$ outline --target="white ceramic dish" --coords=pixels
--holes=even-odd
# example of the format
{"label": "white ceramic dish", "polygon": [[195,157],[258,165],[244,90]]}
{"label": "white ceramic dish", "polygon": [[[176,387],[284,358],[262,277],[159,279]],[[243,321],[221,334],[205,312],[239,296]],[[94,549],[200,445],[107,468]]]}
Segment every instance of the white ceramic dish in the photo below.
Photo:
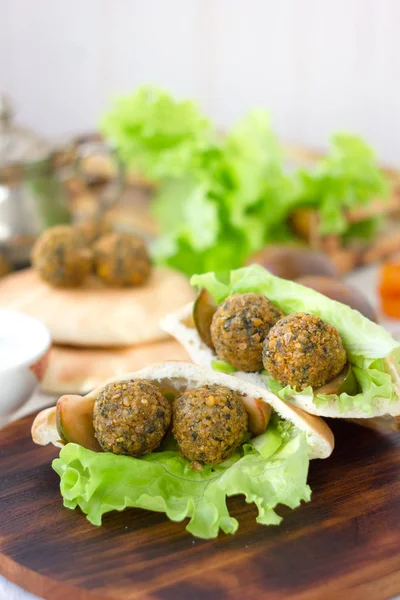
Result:
{"label": "white ceramic dish", "polygon": [[34,392],[42,378],[47,365],[47,360],[51,342],[50,334],[46,327],[39,321],[27,315],[13,311],[0,309],[0,426],[9,420],[10,416],[24,404]]}

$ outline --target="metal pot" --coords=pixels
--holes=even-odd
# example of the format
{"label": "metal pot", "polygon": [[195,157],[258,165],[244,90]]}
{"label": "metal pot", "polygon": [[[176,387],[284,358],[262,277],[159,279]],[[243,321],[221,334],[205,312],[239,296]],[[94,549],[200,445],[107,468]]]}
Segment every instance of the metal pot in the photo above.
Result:
{"label": "metal pot", "polygon": [[[70,179],[81,175],[81,160],[91,154],[115,155],[107,144],[99,143],[73,141],[59,148],[31,131],[13,125],[13,111],[10,103],[2,96],[0,102],[0,251],[14,267],[19,268],[28,264],[32,246],[42,231],[48,227],[68,223],[74,220],[65,183]],[[98,214],[102,213],[119,199],[123,186],[123,173],[122,166],[114,155],[117,166],[117,175],[104,189],[98,200]]]}

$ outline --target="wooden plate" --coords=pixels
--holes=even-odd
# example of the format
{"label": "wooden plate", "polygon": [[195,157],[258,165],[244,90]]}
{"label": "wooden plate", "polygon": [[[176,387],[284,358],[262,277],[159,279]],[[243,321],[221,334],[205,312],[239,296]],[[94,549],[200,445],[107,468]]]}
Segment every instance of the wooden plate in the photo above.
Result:
{"label": "wooden plate", "polygon": [[255,510],[239,497],[230,500],[230,510],[240,521],[239,532],[235,536],[220,535],[219,539],[207,541],[196,539],[186,532],[183,523],[172,523],[162,514],[132,509],[106,516],[103,528],[93,527],[78,510],[72,511],[63,508],[58,489],[58,477],[49,464],[58,452],[55,448],[34,446],[30,438],[31,417],[27,417],[0,431],[0,572],[19,585],[47,600],[155,599],[159,600],[268,599],[351,599],[373,600],[391,597],[400,591],[400,435],[383,436],[349,423],[334,423],[337,446],[333,456],[327,460],[312,461],[310,483],[313,490],[313,500],[294,511],[282,508],[280,512],[285,518],[280,527],[264,527],[255,523]]}

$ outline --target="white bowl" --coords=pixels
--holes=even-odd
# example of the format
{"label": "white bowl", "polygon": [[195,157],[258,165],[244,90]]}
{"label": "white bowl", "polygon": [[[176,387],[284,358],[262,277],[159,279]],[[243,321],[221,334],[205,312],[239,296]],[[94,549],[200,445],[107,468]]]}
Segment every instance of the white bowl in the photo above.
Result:
{"label": "white bowl", "polygon": [[50,334],[46,327],[39,321],[27,315],[10,310],[0,309],[0,426],[6,422],[12,414],[24,404],[34,392],[42,378],[46,369],[51,340]]}

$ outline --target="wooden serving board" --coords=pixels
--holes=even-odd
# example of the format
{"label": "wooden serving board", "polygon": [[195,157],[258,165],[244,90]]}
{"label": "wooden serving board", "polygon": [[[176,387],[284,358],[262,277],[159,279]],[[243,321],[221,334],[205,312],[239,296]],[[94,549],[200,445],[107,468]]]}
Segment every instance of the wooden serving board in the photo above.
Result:
{"label": "wooden serving board", "polygon": [[133,509],[105,516],[103,528],[93,527],[80,512],[63,508],[58,488],[58,477],[49,464],[58,452],[55,448],[34,446],[30,438],[31,417],[27,417],[0,431],[0,573],[31,592],[47,600],[155,599],[159,600],[250,599],[345,599],[380,600],[392,597],[400,592],[400,434],[382,435],[350,423],[338,422],[333,424],[337,446],[331,459],[312,461],[309,480],[313,491],[313,501],[293,511],[282,507],[283,523],[278,527],[264,527],[255,523],[255,510],[239,497],[230,500],[230,511],[241,521],[238,533],[232,536],[221,534],[218,539],[207,541],[196,539],[186,532],[183,523],[172,523],[162,514]]}

